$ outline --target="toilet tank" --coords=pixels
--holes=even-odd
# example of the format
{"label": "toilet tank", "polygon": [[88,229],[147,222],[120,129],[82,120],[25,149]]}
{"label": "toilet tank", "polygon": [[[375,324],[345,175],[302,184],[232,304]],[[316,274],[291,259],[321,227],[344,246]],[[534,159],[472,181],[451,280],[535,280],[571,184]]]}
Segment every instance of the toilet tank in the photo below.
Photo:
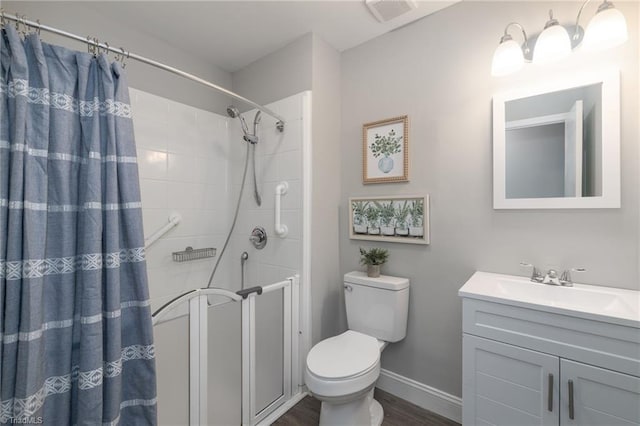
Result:
{"label": "toilet tank", "polygon": [[387,342],[396,342],[402,340],[406,335],[409,293],[409,282],[408,278],[402,278],[382,275],[377,278],[368,278],[365,272],[355,271],[344,275],[344,285],[347,319],[349,329],[360,332]]}

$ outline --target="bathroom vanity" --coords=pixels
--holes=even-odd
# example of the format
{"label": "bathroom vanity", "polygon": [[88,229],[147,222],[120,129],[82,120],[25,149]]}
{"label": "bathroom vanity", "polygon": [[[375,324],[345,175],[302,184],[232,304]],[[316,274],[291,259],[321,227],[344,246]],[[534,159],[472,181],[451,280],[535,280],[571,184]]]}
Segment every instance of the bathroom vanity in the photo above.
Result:
{"label": "bathroom vanity", "polygon": [[463,299],[463,425],[640,425],[640,292],[636,291],[577,284],[570,288],[531,282],[528,278],[481,272],[476,272],[458,292]]}

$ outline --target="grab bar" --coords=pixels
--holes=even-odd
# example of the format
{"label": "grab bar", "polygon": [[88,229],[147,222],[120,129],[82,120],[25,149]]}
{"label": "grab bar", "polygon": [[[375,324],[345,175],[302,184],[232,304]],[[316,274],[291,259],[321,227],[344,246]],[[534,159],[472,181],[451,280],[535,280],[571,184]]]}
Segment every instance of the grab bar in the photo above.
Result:
{"label": "grab bar", "polygon": [[276,186],[275,191],[275,218],[274,231],[276,235],[282,238],[286,237],[288,233],[288,227],[281,223],[281,197],[287,193],[289,187],[287,181],[282,181]]}
{"label": "grab bar", "polygon": [[148,248],[164,235],[166,233],[181,222],[182,218],[180,214],[174,212],[168,219],[168,223],[164,225],[164,226],[147,238],[145,238],[145,249]]}

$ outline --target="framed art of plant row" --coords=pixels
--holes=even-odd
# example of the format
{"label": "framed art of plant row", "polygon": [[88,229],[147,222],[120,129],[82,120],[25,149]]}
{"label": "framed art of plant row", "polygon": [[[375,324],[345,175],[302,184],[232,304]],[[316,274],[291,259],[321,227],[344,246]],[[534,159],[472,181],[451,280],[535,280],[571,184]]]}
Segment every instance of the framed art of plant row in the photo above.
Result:
{"label": "framed art of plant row", "polygon": [[394,242],[416,244],[429,244],[430,240],[429,213],[429,196],[392,196],[370,197],[349,197],[349,213],[350,239]]}
{"label": "framed art of plant row", "polygon": [[408,115],[363,124],[363,183],[408,182]]}

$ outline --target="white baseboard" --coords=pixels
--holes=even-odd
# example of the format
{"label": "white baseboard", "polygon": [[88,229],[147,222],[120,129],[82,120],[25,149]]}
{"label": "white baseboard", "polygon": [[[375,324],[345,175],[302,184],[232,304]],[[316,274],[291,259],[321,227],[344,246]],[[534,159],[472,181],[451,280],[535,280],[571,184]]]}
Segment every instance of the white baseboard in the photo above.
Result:
{"label": "white baseboard", "polygon": [[462,399],[458,397],[403,376],[388,370],[382,369],[376,385],[380,389],[412,403],[418,406],[454,421],[458,423],[462,423]]}

